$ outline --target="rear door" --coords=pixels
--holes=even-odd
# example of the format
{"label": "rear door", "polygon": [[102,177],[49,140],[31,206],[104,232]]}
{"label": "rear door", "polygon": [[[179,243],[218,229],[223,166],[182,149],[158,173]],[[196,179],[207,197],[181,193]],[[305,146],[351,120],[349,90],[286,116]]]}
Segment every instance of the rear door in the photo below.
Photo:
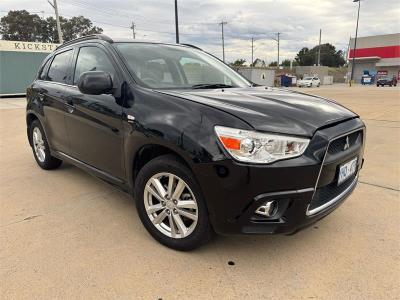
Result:
{"label": "rear door", "polygon": [[[73,157],[89,165],[107,173],[119,179],[125,179],[123,152],[122,107],[119,103],[121,103],[121,87],[122,79],[118,73],[116,63],[113,57],[103,45],[96,43],[90,43],[80,47],[77,46],[74,60],[75,66],[74,76],[71,85],[67,87],[67,92],[68,96],[67,103],[73,108],[66,118],[67,129],[70,139],[71,152]],[[82,94],[77,87],[78,82],[81,74],[88,71],[101,71],[108,72],[111,76],[113,81],[114,91],[112,94],[93,95]]]}
{"label": "rear door", "polygon": [[38,79],[35,83],[34,88],[37,93],[42,104],[43,113],[45,118],[44,127],[51,149],[67,153],[69,152],[69,141],[66,129],[65,116],[67,113],[67,108],[65,96],[65,88],[67,83],[71,76],[71,63],[73,55],[73,49],[66,49],[66,50],[57,54],[47,62],[43,70]]}

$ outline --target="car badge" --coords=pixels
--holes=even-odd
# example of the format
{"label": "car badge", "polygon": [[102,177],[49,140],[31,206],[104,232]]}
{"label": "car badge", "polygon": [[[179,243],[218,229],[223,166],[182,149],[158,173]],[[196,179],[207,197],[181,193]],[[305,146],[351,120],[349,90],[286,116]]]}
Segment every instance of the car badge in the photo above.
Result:
{"label": "car badge", "polygon": [[346,142],[344,146],[343,151],[344,151],[350,148],[349,137],[348,135],[346,138]]}

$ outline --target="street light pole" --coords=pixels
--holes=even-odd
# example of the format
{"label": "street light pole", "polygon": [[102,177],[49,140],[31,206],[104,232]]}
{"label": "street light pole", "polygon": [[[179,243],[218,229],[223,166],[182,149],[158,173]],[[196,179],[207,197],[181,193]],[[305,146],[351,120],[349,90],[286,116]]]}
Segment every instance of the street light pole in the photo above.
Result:
{"label": "street light pole", "polygon": [[355,60],[356,56],[357,42],[358,32],[359,20],[360,8],[361,0],[353,0],[353,2],[358,2],[358,11],[357,16],[356,31],[354,43],[352,63],[351,74],[350,80],[349,83],[351,87],[351,85],[353,80],[354,74]]}
{"label": "street light pole", "polygon": [[59,17],[58,7],[57,4],[57,0],[53,0],[53,3],[52,3],[48,0],[48,3],[52,6],[55,11],[56,18],[56,22],[58,34],[59,42],[61,44],[63,44],[63,39],[61,27]]}
{"label": "street light pole", "polygon": [[277,69],[279,69],[280,57],[280,35],[283,33],[278,32],[276,33],[277,37],[275,40],[275,38],[271,38],[276,41],[277,41]]}
{"label": "street light pole", "polygon": [[175,0],[175,21],[176,37],[176,43],[179,44],[179,36],[178,19],[178,7],[177,0]]}

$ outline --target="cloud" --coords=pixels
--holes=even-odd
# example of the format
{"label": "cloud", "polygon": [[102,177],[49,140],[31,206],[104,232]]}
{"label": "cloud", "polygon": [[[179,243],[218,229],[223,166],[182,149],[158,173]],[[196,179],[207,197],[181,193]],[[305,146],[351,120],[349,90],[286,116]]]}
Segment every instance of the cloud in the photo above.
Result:
{"label": "cloud", "polygon": [[[277,58],[277,43],[272,39],[276,32],[282,32],[280,50],[281,60],[288,58],[293,59],[298,51],[303,47],[313,47],[318,43],[319,29],[322,28],[322,43],[330,42],[339,49],[346,50],[350,36],[354,36],[357,10],[357,4],[349,0],[250,0],[246,1],[234,0],[211,1],[207,0],[178,0],[179,5],[180,37],[181,42],[194,44],[222,58],[221,35],[221,27],[218,23],[223,20],[229,23],[224,27],[226,56],[228,62],[242,57],[250,62],[251,52],[251,37],[255,39],[255,56],[271,62]],[[59,3],[60,13],[66,17],[80,15],[90,18],[96,25],[103,28],[105,34],[116,37],[131,37],[133,32],[130,28],[132,21],[136,24],[137,39],[154,40],[174,43],[175,39],[174,10],[174,1],[139,0],[135,1],[116,0],[112,1],[102,0],[64,0]],[[366,0],[361,2],[359,36],[400,32],[400,3],[396,0],[384,0],[378,1]],[[52,14],[51,7],[43,0],[2,0],[2,9],[26,9],[32,12],[44,11]],[[5,15],[6,11],[2,10],[0,14]]]}

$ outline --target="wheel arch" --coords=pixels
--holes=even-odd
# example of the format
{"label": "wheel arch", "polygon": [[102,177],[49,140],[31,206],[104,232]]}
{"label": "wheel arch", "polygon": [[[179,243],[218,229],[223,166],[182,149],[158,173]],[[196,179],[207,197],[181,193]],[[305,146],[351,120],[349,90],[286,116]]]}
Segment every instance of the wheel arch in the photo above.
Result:
{"label": "wheel arch", "polygon": [[32,112],[28,112],[26,116],[27,131],[27,135],[29,143],[32,147],[32,143],[30,135],[30,127],[32,123],[36,120],[38,120],[40,121],[39,117],[34,113]]}
{"label": "wheel arch", "polygon": [[134,155],[131,167],[131,174],[132,190],[134,190],[134,187],[137,176],[142,168],[150,161],[160,156],[165,155],[172,155],[176,157],[187,167],[192,171],[191,167],[187,160],[180,154],[176,151],[164,145],[156,144],[148,144],[142,146]]}

